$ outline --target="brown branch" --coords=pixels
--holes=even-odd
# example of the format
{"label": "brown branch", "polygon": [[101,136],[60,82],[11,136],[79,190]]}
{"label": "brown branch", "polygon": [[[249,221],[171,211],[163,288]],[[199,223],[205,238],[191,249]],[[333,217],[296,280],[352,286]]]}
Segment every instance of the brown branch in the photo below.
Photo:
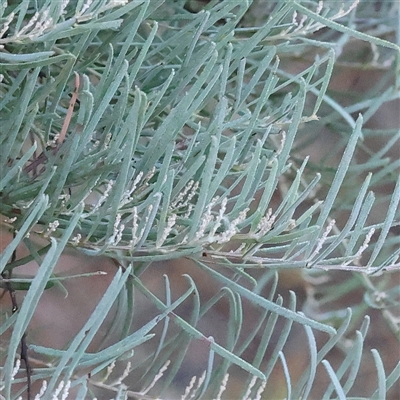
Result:
{"label": "brown branch", "polygon": [[[26,338],[27,336],[25,331],[21,337],[20,344],[20,359],[24,361],[27,378],[27,400],[31,400],[31,375],[32,371],[29,360],[28,349]],[[18,303],[16,297],[16,293],[14,289],[10,280],[12,274],[12,270],[7,270],[9,271],[4,271],[1,275],[3,279],[6,279],[4,283],[6,290],[10,296],[12,307],[12,314],[15,314],[19,309]],[[15,262],[16,258],[16,250],[14,250],[11,259],[11,263]],[[14,236],[15,238],[15,231]]]}
{"label": "brown branch", "polygon": [[[74,71],[75,75],[75,88],[69,103],[67,113],[60,132],[57,138],[57,142],[56,146],[53,150],[54,155],[58,152],[61,146],[65,140],[68,129],[71,122],[75,104],[77,102],[80,85],[80,77],[78,73]],[[39,156],[28,165],[24,168],[24,172],[28,173],[36,169],[40,165],[44,164],[48,159],[47,155],[43,151]],[[35,177],[37,174],[35,172]]]}

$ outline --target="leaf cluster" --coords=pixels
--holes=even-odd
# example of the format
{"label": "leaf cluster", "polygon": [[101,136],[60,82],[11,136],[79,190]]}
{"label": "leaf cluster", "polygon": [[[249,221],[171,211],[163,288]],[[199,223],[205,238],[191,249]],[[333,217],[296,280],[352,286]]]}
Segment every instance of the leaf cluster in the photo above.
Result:
{"label": "leaf cluster", "polygon": [[[25,379],[15,366],[16,354],[44,290],[52,283],[63,286],[54,269],[65,247],[72,247],[88,256],[108,256],[118,267],[113,280],[91,316],[65,350],[30,345],[30,349],[50,362],[46,367],[33,369],[32,381],[46,381],[41,398],[48,398],[58,391],[76,390],[76,398],[88,398],[98,388],[115,392],[116,398],[166,395],[172,381],[176,383],[191,343],[205,342],[208,354],[204,377],[186,393],[197,398],[219,398],[229,384],[228,374],[234,365],[247,372],[240,398],[258,398],[269,390],[273,374],[282,366],[287,398],[308,398],[322,369],[329,379],[322,395],[347,398],[358,377],[369,320],[366,308],[377,308],[398,341],[400,329],[395,311],[400,286],[387,282],[385,277],[399,269],[400,241],[393,233],[399,222],[400,179],[398,161],[387,156],[400,137],[397,129],[378,130],[364,127],[380,107],[399,98],[398,66],[400,47],[391,40],[398,28],[386,11],[396,6],[386,1],[377,16],[371,17],[369,4],[303,1],[276,2],[266,8],[261,22],[254,17],[263,3],[244,1],[212,1],[198,13],[183,1],[140,0],[136,1],[72,1],[3,2],[0,11],[1,132],[0,137],[0,211],[6,228],[14,235],[0,256],[3,287],[28,291],[18,312],[4,316],[0,333],[13,331],[3,358],[0,382],[5,398],[16,397],[26,389],[13,389]],[[367,94],[347,105],[329,87],[335,66],[348,63],[342,55],[355,39],[367,42],[374,60],[350,59],[353,68],[373,68],[384,71],[382,79]],[[326,270],[350,271],[352,279],[330,291],[320,285],[323,295],[306,315],[297,310],[294,291],[286,302],[276,293],[278,271],[306,269],[305,277],[311,285],[327,276]],[[205,302],[202,297],[203,286],[187,275],[188,289],[174,301],[169,278],[165,277],[165,298],[151,290],[142,277],[157,261],[188,260],[220,289]],[[336,156],[339,163],[312,162],[302,155],[316,139],[315,128],[335,130],[338,139],[327,158]],[[298,333],[302,329],[309,359],[303,375],[293,379],[286,352],[290,338]],[[229,316],[221,343],[201,331],[200,324],[222,302],[228,302]],[[377,349],[371,350],[379,379],[373,398],[383,398],[400,379],[400,363],[387,372]],[[319,310],[354,289],[361,288],[365,294],[354,319],[348,306],[327,316]],[[111,335],[119,335],[116,343],[89,354],[88,347],[110,312],[113,316]],[[137,312],[134,301],[142,294],[158,313],[139,327],[133,323]],[[369,221],[378,196],[371,190],[385,184],[392,188],[378,200],[389,203],[384,217],[377,222]],[[39,266],[34,278],[18,277],[18,267],[32,260]],[[112,364],[132,358],[123,376],[111,383]],[[335,369],[326,356],[334,347],[346,348],[340,366]],[[252,329],[246,329],[244,310],[247,304],[259,313]],[[390,138],[380,150],[374,151],[368,143],[379,136]],[[135,391],[126,389],[121,380],[134,375]],[[29,250],[29,257],[17,258],[21,244]],[[191,312],[186,319],[179,310],[190,303]],[[324,332],[322,345],[316,341],[317,332]],[[145,356],[140,359],[134,353],[145,347]],[[251,358],[247,354],[252,345],[258,347]],[[90,370],[90,379],[79,370]],[[105,379],[99,377],[109,367]]]}

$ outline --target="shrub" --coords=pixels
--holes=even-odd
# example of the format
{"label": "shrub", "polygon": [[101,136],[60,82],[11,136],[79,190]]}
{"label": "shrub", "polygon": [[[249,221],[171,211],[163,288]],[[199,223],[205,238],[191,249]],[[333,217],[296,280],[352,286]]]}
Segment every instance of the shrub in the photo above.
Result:
{"label": "shrub", "polygon": [[[49,398],[173,398],[185,394],[183,398],[312,398],[395,397],[400,375],[398,303],[399,235],[399,125],[377,121],[399,98],[398,8],[395,2],[344,2],[284,1],[280,2],[220,1],[71,1],[43,1],[1,2],[1,112],[0,195],[4,246],[0,261],[3,294],[1,333],[3,337],[0,383],[2,398],[32,397]],[[29,330],[47,293],[68,293],[81,281],[83,292],[102,293],[96,307],[64,348],[36,344]],[[103,265],[91,272],[61,272],[55,267],[67,250],[108,261],[108,287],[102,292],[96,287]],[[33,275],[23,276],[21,267],[30,262],[38,266]],[[367,331],[372,317],[372,339],[368,341]],[[77,316],[84,307],[84,300],[79,300]],[[53,314],[67,315],[62,306]],[[157,284],[164,275],[164,290]]]}

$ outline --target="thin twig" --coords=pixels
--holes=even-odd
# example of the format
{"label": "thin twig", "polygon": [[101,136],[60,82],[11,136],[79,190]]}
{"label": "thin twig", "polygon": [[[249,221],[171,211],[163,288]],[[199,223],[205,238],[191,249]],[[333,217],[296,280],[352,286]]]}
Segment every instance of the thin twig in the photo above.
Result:
{"label": "thin twig", "polygon": [[57,140],[58,147],[64,142],[72,117],[75,104],[77,100],[79,91],[80,83],[80,79],[79,74],[75,71],[74,70],[75,78],[75,89],[72,95],[64,122],[60,133]]}
{"label": "thin twig", "polygon": [[[24,361],[27,378],[27,400],[31,400],[31,375],[32,371],[29,359],[27,342],[26,341],[26,332],[24,332],[21,338],[20,343],[20,359]],[[5,287],[7,292],[9,293],[12,305],[12,314],[15,314],[19,309],[15,291],[10,280],[12,274],[12,270],[8,270],[2,273],[3,279],[5,279]],[[16,258],[16,250],[14,250],[11,259],[11,263],[15,262]],[[14,233],[14,239],[15,237],[15,231]]]}
{"label": "thin twig", "polygon": [[[78,73],[74,71],[75,75],[75,88],[71,98],[69,104],[66,116],[62,126],[62,128],[57,138],[57,143],[53,150],[54,156],[58,152],[61,146],[65,140],[68,129],[71,122],[72,117],[74,109],[78,96],[80,85],[80,77]],[[49,157],[43,152],[27,166],[24,168],[24,172],[28,173],[35,169],[40,165],[45,163]]]}

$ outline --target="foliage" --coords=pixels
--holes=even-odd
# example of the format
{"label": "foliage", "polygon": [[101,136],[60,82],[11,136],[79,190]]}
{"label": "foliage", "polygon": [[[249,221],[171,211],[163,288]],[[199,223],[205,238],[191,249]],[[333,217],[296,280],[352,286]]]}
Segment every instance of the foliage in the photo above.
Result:
{"label": "foliage", "polygon": [[[1,1],[1,97],[0,210],[5,228],[14,235],[0,257],[4,295],[27,290],[18,310],[2,309],[1,333],[12,332],[2,351],[1,396],[14,399],[26,391],[27,377],[17,361],[22,343],[47,363],[28,372],[32,383],[45,381],[40,398],[46,399],[73,393],[76,399],[93,398],[99,388],[118,399],[171,397],[171,386],[183,389],[189,382],[178,382],[192,344],[203,343],[208,354],[204,375],[187,388],[186,398],[220,398],[233,381],[226,375],[241,376],[237,398],[261,398],[262,394],[291,398],[390,397],[399,381],[400,361],[388,368],[376,349],[370,350],[376,370],[376,392],[362,393],[356,383],[367,350],[363,350],[369,325],[368,308],[377,309],[398,344],[400,333],[398,314],[400,284],[390,278],[399,268],[398,206],[400,197],[399,160],[389,157],[399,140],[399,128],[375,129],[367,124],[380,107],[399,98],[399,90],[398,3],[382,1],[376,10],[371,3],[296,1],[269,2],[213,1],[197,9],[199,2],[148,0],[116,1]],[[67,277],[58,275],[54,267],[67,246],[91,256],[106,256],[116,264],[116,273],[92,315],[65,349],[54,349],[29,343],[29,325],[44,290],[60,290]],[[175,259],[188,262],[218,289],[205,301],[202,283],[187,275],[187,288],[174,295],[166,268],[164,299],[142,278],[145,273],[160,274],[158,263]],[[327,88],[337,68],[380,71],[380,79],[365,93],[337,93]],[[299,270],[309,289],[303,312],[297,311],[295,291],[285,298],[276,294],[279,274],[286,272],[299,279]],[[201,323],[223,302],[228,314],[220,341],[204,333]],[[336,136],[326,155],[318,162],[305,157],[324,129]],[[112,317],[114,343],[92,351],[87,350],[109,313]],[[300,336],[309,356],[302,375],[293,372],[290,342]],[[142,324],[134,323],[143,310],[134,303],[140,294],[159,312]],[[354,289],[362,290],[362,299],[351,307],[335,306]],[[31,260],[38,264],[37,274],[29,278],[18,276],[18,268]],[[348,278],[331,288],[329,271],[349,271]],[[127,365],[118,379],[110,381],[114,363]],[[337,366],[328,357],[337,348],[344,350]],[[362,41],[366,43],[364,55],[350,50]],[[377,207],[387,202],[385,214],[376,222]],[[21,259],[17,257],[20,246],[26,246],[30,255]],[[370,144],[383,136],[385,144],[377,150]],[[278,395],[275,384],[278,374],[285,386]],[[252,327],[246,322],[252,312]]]}

